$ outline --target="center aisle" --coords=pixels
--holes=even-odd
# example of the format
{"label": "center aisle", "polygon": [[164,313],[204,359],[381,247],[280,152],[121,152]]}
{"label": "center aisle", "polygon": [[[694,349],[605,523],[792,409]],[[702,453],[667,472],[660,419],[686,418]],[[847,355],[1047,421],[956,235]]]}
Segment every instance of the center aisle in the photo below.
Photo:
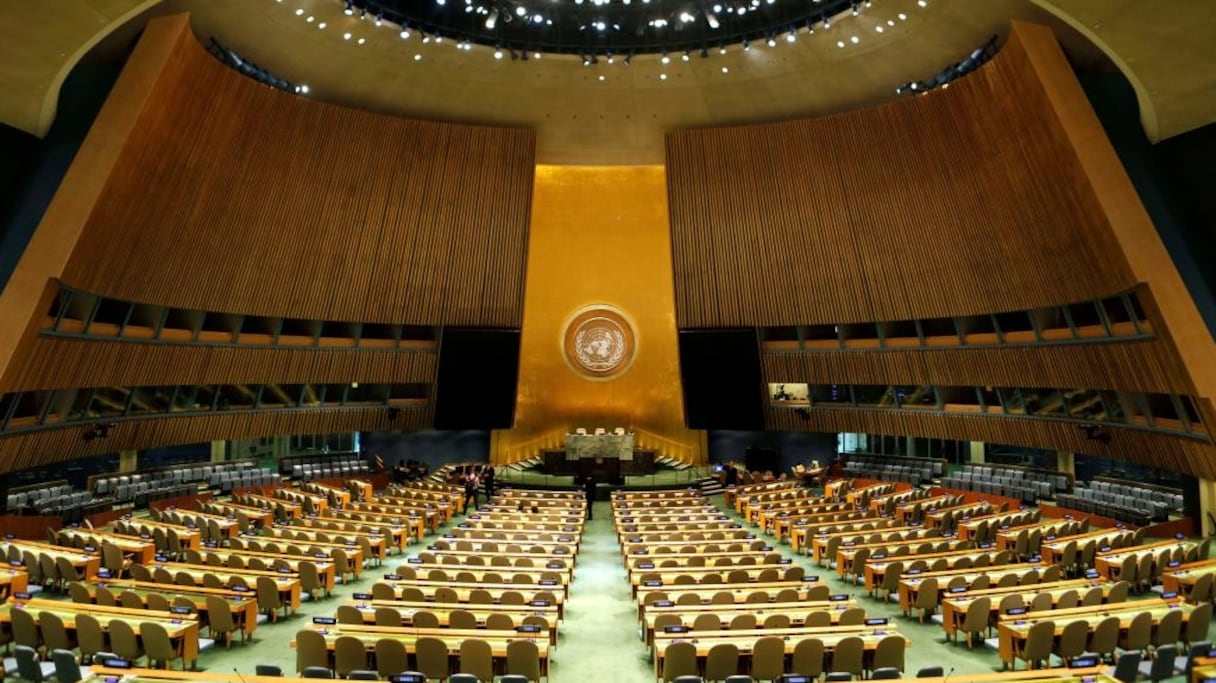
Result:
{"label": "center aisle", "polygon": [[653,681],[653,669],[639,638],[635,603],[631,600],[629,585],[612,523],[609,502],[597,502],[594,508],[594,519],[585,526],[574,579],[572,584],[558,648],[554,652],[553,676],[555,681],[588,682]]}

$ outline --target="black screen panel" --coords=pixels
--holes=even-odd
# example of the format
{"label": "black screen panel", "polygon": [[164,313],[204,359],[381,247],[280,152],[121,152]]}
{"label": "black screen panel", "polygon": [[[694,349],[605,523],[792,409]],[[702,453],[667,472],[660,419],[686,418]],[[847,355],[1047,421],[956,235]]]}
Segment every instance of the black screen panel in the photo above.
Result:
{"label": "black screen panel", "polygon": [[435,399],[435,429],[447,430],[503,429],[512,427],[517,393],[520,338],[519,330],[458,328],[444,328],[442,336]]}
{"label": "black screen panel", "polygon": [[684,399],[686,426],[695,429],[764,430],[764,420],[762,376],[758,340],[754,329],[716,329],[712,330],[686,330],[679,333],[680,360]]}

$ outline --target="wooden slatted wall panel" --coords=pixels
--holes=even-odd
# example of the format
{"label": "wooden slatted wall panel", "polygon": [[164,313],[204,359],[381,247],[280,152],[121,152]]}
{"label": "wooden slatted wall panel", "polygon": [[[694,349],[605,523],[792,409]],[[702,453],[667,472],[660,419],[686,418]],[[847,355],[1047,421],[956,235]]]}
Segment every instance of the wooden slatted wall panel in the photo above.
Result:
{"label": "wooden slatted wall panel", "polygon": [[1043,420],[986,416],[929,414],[912,411],[888,412],[861,409],[811,410],[808,420],[801,418],[791,410],[769,410],[767,428],[786,431],[835,432],[844,431],[907,435],[930,438],[968,440],[1078,452],[1119,459],[1206,478],[1216,477],[1216,448],[1207,443],[1139,430],[1109,427],[1112,438],[1109,444],[1087,439],[1077,424]]}
{"label": "wooden slatted wall panel", "polygon": [[1165,393],[1192,394],[1191,384],[1178,366],[1170,361],[1166,342],[1162,340],[1149,341],[1026,347],[925,350],[853,351],[804,353],[766,353],[763,358],[766,382],[806,382],[816,384],[929,384],[941,386],[978,386],[1083,388]]}
{"label": "wooden slatted wall panel", "polygon": [[292,434],[351,432],[361,430],[387,431],[429,428],[433,421],[432,409],[405,410],[394,420],[390,421],[384,408],[341,410],[312,409],[305,411],[260,412],[236,411],[210,415],[133,420],[118,423],[107,438],[83,441],[84,426],[47,430],[0,438],[0,473],[65,461],[85,456],[124,450],[237,438],[252,438]]}
{"label": "wooden slatted wall panel", "polygon": [[64,281],[75,287],[120,298],[205,310],[332,320],[516,327],[521,323],[524,264],[534,165],[535,137],[532,131],[409,120],[343,108],[273,90],[220,65],[187,33],[179,43],[167,75],[131,138],[63,274]]}
{"label": "wooden slatted wall panel", "polygon": [[1016,30],[998,56],[976,72],[942,89],[879,107],[822,118],[781,123],[670,132],[666,139],[678,324],[681,328],[836,323],[923,318],[1014,310],[1097,298],[1130,288],[1135,282],[1081,167],[1036,76]]}
{"label": "wooden slatted wall panel", "polygon": [[75,340],[43,338],[38,340],[14,377],[14,389],[25,390],[102,386],[144,386],[182,384],[315,383],[344,383],[354,381],[369,383],[434,383],[437,369],[437,354],[378,351],[299,349],[269,349]]}

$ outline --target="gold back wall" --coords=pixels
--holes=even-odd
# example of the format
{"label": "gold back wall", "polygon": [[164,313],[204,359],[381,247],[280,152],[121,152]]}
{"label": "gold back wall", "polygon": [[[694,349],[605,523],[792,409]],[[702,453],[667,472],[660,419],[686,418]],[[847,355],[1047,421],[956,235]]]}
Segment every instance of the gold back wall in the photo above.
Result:
{"label": "gold back wall", "polygon": [[[561,448],[565,432],[580,426],[633,429],[637,445],[690,462],[704,461],[703,434],[684,428],[665,174],[662,167],[578,167],[538,166],[535,177],[526,273],[518,398],[514,428],[493,433],[492,462],[505,463],[530,457],[544,448]],[[633,330],[634,358],[621,358],[615,375],[605,378],[578,369],[578,360],[568,361],[565,349],[567,322],[578,324],[580,311],[594,305],[608,305],[620,311]]]}

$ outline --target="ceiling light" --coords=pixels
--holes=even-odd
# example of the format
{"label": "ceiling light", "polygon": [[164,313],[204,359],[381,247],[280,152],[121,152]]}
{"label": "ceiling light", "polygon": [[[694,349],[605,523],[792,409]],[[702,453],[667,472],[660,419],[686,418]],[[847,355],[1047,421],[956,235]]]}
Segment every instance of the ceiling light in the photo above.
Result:
{"label": "ceiling light", "polygon": [[349,32],[347,32],[343,34],[343,38],[346,40],[350,40],[352,38],[352,34]]}
{"label": "ceiling light", "polygon": [[414,61],[419,61],[422,59],[422,55],[417,53],[413,56]]}
{"label": "ceiling light", "polygon": [[500,49],[496,49],[493,54],[494,59],[499,60],[503,58],[504,54],[502,50]]}
{"label": "ceiling light", "polygon": [[320,22],[318,25],[318,29],[325,29],[327,26],[327,22]]}
{"label": "ceiling light", "polygon": [[400,38],[404,40],[409,38],[410,37],[410,33],[407,29],[403,28],[400,32],[399,34]]}
{"label": "ceiling light", "polygon": [[659,79],[662,80],[667,80],[667,74],[663,73],[662,72],[659,76]]}
{"label": "ceiling light", "polygon": [[907,19],[907,15],[906,14],[901,12],[897,15],[900,20],[902,21]]}
{"label": "ceiling light", "polygon": [[361,37],[357,40],[357,44],[361,45],[365,44],[366,40],[366,39]]}
{"label": "ceiling light", "polygon": [[885,32],[884,31],[884,27],[880,25],[879,25],[875,27],[876,32],[881,33]]}
{"label": "ceiling light", "polygon": [[854,35],[850,37],[850,41],[854,44],[858,44],[860,41],[859,37],[855,35]]}
{"label": "ceiling light", "polygon": [[498,16],[498,12],[494,11],[491,11],[485,20],[484,25],[487,30],[493,30],[497,24]]}
{"label": "ceiling light", "polygon": [[918,6],[923,8],[927,6],[927,4],[926,0],[918,0],[917,2]]}
{"label": "ceiling light", "polygon": [[786,41],[791,44],[797,40],[796,32],[794,30],[790,30],[786,37]]}
{"label": "ceiling light", "polygon": [[727,54],[727,49],[725,46],[721,46],[719,50],[719,55],[723,55]]}
{"label": "ceiling light", "polygon": [[521,5],[516,8],[516,15],[520,17],[526,16],[528,11],[525,7]]}
{"label": "ceiling light", "polygon": [[302,84],[298,86],[297,90],[302,94],[306,94],[309,92],[309,88],[306,84]]}
{"label": "ceiling light", "polygon": [[313,23],[315,19],[314,15],[309,15],[306,19],[307,24],[308,23]]}
{"label": "ceiling light", "polygon": [[711,29],[716,29],[720,28],[720,22],[716,14],[710,12],[706,14],[706,20]]}
{"label": "ceiling light", "polygon": [[687,50],[682,55],[681,57],[682,61],[686,62],[690,61],[690,54]]}
{"label": "ceiling light", "polygon": [[666,52],[664,52],[661,57],[660,62],[665,65],[670,63],[670,59]]}
{"label": "ceiling light", "polygon": [[602,74],[598,76],[598,80],[601,81],[605,81],[606,79],[605,75]]}
{"label": "ceiling light", "polygon": [[769,48],[770,47],[774,47],[776,46],[776,42],[774,38],[770,36],[766,42]]}
{"label": "ceiling light", "polygon": [[846,46],[845,45],[844,41],[837,41],[837,44],[838,48],[843,48]]}
{"label": "ceiling light", "polygon": [[304,14],[304,10],[302,8],[298,8],[295,12],[296,16],[301,16]]}
{"label": "ceiling light", "polygon": [[729,73],[729,69],[727,66],[723,66],[721,69],[722,73],[724,74]]}

